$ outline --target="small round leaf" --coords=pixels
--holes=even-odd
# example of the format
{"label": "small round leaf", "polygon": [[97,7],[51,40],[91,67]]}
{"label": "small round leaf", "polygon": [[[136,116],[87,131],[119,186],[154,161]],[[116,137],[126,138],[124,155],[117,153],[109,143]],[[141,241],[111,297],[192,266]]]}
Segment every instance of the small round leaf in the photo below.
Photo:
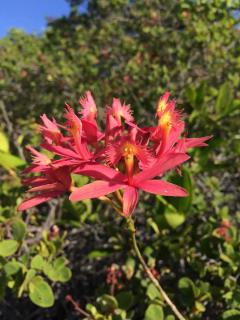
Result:
{"label": "small round leaf", "polygon": [[144,320],[162,320],[164,319],[164,315],[163,310],[161,306],[156,304],[150,304],[145,313],[145,317]]}
{"label": "small round leaf", "polygon": [[37,305],[41,307],[46,308],[53,306],[54,302],[54,296],[51,288],[46,281],[44,281],[42,277],[38,276],[37,276],[33,278],[29,284],[29,292],[30,290],[29,296],[32,302]]}
{"label": "small round leaf", "polygon": [[12,225],[13,238],[18,241],[22,241],[24,238],[26,234],[26,225],[22,220],[17,218],[13,220]]}
{"label": "small round leaf", "polygon": [[5,257],[7,257],[12,255],[17,251],[18,247],[18,242],[14,240],[4,240],[0,242],[0,256]]}

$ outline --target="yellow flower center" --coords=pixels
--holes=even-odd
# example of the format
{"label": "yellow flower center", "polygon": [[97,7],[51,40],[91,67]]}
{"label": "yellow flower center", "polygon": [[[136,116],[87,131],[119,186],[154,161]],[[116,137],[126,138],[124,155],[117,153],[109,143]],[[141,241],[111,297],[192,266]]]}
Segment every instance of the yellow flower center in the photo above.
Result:
{"label": "yellow flower center", "polygon": [[136,145],[132,144],[134,143],[128,142],[124,142],[126,143],[123,143],[121,150],[121,152],[124,158],[125,157],[134,156],[136,155],[138,151]]}
{"label": "yellow flower center", "polygon": [[122,149],[122,154],[124,158],[125,165],[127,172],[129,178],[132,177],[132,176],[134,172],[134,157],[137,153],[137,147],[134,145],[128,142],[127,142],[123,144]]}
{"label": "yellow flower center", "polygon": [[159,120],[159,123],[158,123],[161,128],[167,133],[165,134],[169,134],[169,133],[172,127],[172,116],[170,111],[168,111],[164,113]]}
{"label": "yellow flower center", "polygon": [[167,106],[167,104],[165,100],[163,99],[164,100],[160,100],[157,107],[157,113],[159,113],[164,112]]}

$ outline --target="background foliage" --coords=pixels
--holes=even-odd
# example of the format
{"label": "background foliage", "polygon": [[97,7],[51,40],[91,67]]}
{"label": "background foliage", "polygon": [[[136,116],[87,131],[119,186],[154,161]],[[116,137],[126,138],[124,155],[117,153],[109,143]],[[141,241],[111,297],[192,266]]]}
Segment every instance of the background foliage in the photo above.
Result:
{"label": "background foliage", "polygon": [[86,10],[80,10],[82,1],[68,1],[71,8],[70,16],[49,21],[47,30],[40,36],[30,35],[15,29],[0,41],[0,161],[1,165],[0,208],[0,289],[1,303],[0,314],[3,319],[78,319],[79,315],[65,298],[67,294],[97,319],[174,319],[160,297],[129,252],[130,244],[120,217],[98,202],[69,203],[67,199],[58,199],[34,209],[22,215],[16,212],[16,207],[23,197],[23,190],[20,184],[20,171],[29,159],[23,147],[28,144],[37,145],[38,139],[35,129],[41,113],[58,118],[62,117],[65,100],[77,109],[79,96],[86,90],[92,90],[100,107],[111,103],[113,96],[119,97],[132,105],[137,119],[140,123],[148,122],[148,115],[154,112],[156,100],[166,90],[171,91],[185,111],[190,136],[214,135],[209,147],[192,152],[192,166],[186,165],[182,177],[171,176],[190,191],[191,197],[177,201],[164,198],[156,198],[145,195],[135,215],[138,229],[137,235],[149,264],[160,278],[163,286],[180,308],[191,319],[240,319],[239,250],[240,235],[238,228],[240,221],[239,194],[239,163],[240,147],[239,116],[240,112],[239,1],[203,0],[164,1],[160,0],[133,1],[121,0],[88,0]]}

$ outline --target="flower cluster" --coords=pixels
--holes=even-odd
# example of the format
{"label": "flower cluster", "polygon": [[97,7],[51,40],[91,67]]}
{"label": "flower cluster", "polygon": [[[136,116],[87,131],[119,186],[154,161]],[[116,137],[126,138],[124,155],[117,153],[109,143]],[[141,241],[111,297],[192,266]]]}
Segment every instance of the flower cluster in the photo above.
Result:
{"label": "flower cluster", "polygon": [[[105,130],[102,132],[97,122],[97,107],[91,93],[87,91],[85,95],[80,98],[81,111],[77,115],[70,106],[66,104],[64,124],[58,124],[55,119],[51,120],[44,114],[41,118],[42,124],[38,126],[43,138],[41,148],[47,150],[53,156],[48,156],[28,146],[28,150],[32,153],[33,159],[32,165],[24,171],[31,176],[22,180],[24,184],[32,187],[27,191],[36,194],[21,203],[18,209],[25,210],[66,193],[70,193],[69,200],[74,201],[80,201],[85,199],[98,198],[112,204],[121,214],[128,216],[132,214],[138,202],[140,189],[149,193],[167,196],[187,197],[187,192],[181,187],[163,180],[162,177],[165,172],[174,168],[178,169],[181,164],[189,159],[188,149],[197,146],[206,146],[205,141],[211,137],[189,138],[183,136],[184,124],[181,113],[175,109],[176,100],[169,100],[170,93],[166,92],[158,101],[156,111],[156,126],[144,127],[139,127],[135,122],[129,105],[124,104],[118,99],[113,99],[112,105],[106,107]],[[88,176],[93,181],[81,187],[75,187],[72,177],[73,174]]]}

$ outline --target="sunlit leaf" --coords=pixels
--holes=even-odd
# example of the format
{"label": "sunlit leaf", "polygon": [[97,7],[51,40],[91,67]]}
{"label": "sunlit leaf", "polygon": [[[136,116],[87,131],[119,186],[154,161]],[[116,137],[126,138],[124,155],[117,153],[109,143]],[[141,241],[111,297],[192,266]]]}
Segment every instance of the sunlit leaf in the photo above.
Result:
{"label": "sunlit leaf", "polygon": [[29,296],[32,302],[37,305],[43,308],[47,308],[53,306],[54,302],[54,296],[51,288],[46,281],[44,281],[42,277],[38,276],[37,276],[33,278],[29,284]]}
{"label": "sunlit leaf", "polygon": [[0,151],[7,152],[8,154],[9,150],[9,142],[7,137],[4,132],[0,131]]}
{"label": "sunlit leaf", "polygon": [[17,241],[13,240],[4,240],[0,242],[0,256],[7,257],[13,255],[17,250],[19,245]]}
{"label": "sunlit leaf", "polygon": [[156,319],[160,320],[164,320],[164,315],[163,310],[161,306],[156,304],[150,304],[145,313],[145,315],[144,320],[156,320]]}

